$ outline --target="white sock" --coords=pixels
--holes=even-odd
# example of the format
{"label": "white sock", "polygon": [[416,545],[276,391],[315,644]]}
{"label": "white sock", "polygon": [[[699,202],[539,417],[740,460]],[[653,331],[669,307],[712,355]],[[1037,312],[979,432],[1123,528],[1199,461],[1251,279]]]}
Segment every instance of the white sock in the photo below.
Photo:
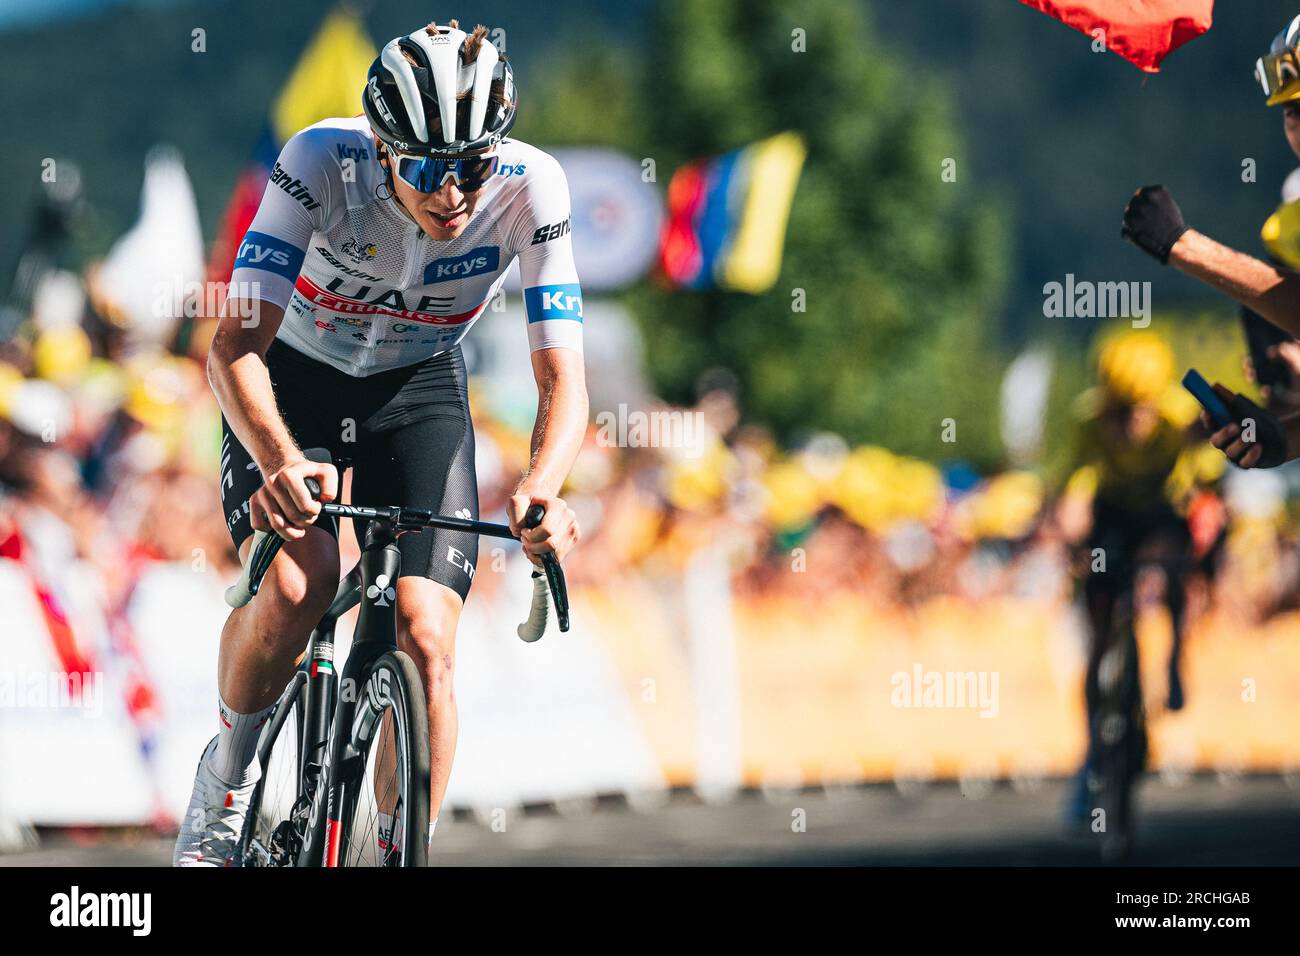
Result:
{"label": "white sock", "polygon": [[217,744],[209,760],[209,766],[215,777],[233,787],[241,787],[255,779],[253,767],[258,741],[262,727],[274,709],[274,705],[252,714],[240,714],[219,699],[220,724]]}
{"label": "white sock", "polygon": [[427,841],[427,846],[430,850],[438,818],[436,817],[428,824]]}

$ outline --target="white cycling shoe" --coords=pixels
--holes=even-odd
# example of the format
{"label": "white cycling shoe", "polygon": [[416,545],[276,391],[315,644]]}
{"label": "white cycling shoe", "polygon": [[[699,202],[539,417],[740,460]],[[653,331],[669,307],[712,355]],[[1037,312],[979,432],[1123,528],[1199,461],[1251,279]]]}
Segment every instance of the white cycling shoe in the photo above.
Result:
{"label": "white cycling shoe", "polygon": [[219,867],[232,865],[252,793],[258,778],[255,766],[253,779],[243,787],[232,788],[213,774],[209,766],[209,759],[217,743],[215,736],[205,749],[198,765],[192,796],[179,831],[173,857],[173,866],[206,866]]}

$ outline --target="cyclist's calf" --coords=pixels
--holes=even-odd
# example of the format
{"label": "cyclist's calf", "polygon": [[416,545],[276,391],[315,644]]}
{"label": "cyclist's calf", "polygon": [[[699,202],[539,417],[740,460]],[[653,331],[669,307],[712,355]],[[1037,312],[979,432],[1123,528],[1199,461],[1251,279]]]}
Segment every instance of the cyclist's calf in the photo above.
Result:
{"label": "cyclist's calf", "polygon": [[256,600],[232,613],[223,631],[218,679],[223,698],[238,711],[250,712],[273,702],[292,672],[310,633],[331,604],[341,572],[337,541],[325,531],[311,527],[301,540],[286,543],[274,560]]}

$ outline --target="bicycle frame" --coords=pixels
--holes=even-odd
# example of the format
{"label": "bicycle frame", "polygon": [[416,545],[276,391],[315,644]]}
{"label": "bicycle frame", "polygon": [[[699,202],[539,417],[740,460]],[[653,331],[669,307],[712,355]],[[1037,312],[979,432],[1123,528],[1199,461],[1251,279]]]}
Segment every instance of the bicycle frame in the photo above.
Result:
{"label": "bicycle frame", "polygon": [[[347,729],[351,729],[357,706],[357,692],[375,658],[396,648],[393,586],[400,574],[401,558],[396,542],[396,530],[392,523],[382,519],[369,521],[359,567],[360,577],[356,593],[361,606],[350,652],[340,677],[331,671],[326,680],[329,695],[337,698],[330,727],[323,776],[325,787],[316,787],[300,865],[337,866],[349,835],[343,834],[341,820],[351,818],[350,808],[355,804],[361,772],[360,755],[349,751]],[[334,619],[329,622],[328,652],[332,663]],[[319,674],[322,658],[312,662]],[[340,682],[344,692],[336,692]],[[321,812],[325,813],[322,827]]]}
{"label": "bicycle frame", "polygon": [[[297,695],[302,734],[296,785],[311,792],[295,792],[295,802],[307,796],[310,800],[304,842],[295,859],[296,866],[336,866],[347,850],[348,834],[343,833],[342,820],[350,818],[364,768],[360,756],[349,748],[350,732],[357,715],[357,695],[374,660],[396,647],[393,588],[401,569],[400,551],[396,545],[397,529],[390,520],[378,519],[369,521],[360,561],[340,583],[334,601],[310,636],[304,660],[263,733],[258,756],[265,766],[270,757],[269,751],[290,711],[281,704]],[[341,675],[336,672],[334,656],[334,631],[338,618],[360,602],[361,607],[350,650]]]}

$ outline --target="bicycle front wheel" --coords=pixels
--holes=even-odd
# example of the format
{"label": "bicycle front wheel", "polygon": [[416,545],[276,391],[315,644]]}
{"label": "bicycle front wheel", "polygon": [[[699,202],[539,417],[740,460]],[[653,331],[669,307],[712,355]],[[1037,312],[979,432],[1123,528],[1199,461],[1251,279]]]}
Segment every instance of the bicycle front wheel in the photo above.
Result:
{"label": "bicycle front wheel", "polygon": [[351,730],[351,751],[359,756],[363,766],[344,813],[338,859],[340,867],[421,867],[427,864],[427,832],[430,796],[430,757],[429,734],[423,681],[412,659],[402,651],[384,653],[375,662],[359,694]]}
{"label": "bicycle front wheel", "polygon": [[302,847],[308,808],[303,786],[301,759],[303,746],[305,673],[298,671],[279,700],[259,743],[258,756],[262,772],[252,794],[237,856],[242,866],[259,867],[293,866]]}

